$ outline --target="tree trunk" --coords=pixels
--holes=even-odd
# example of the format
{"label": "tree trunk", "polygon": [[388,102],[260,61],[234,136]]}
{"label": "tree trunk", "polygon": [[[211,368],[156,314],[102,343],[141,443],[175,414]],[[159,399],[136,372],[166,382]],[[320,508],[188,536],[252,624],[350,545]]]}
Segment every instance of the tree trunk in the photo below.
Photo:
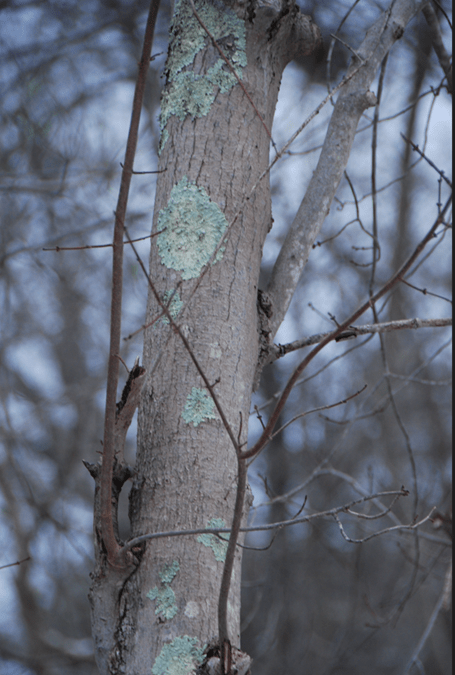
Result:
{"label": "tree trunk", "polygon": [[[311,52],[319,40],[318,28],[291,1],[268,7],[259,3],[229,5],[198,1],[194,8],[206,28],[202,27],[189,1],[176,3],[166,69],[167,81],[162,98],[160,158],[153,230],[162,232],[152,241],[150,275],[163,300],[170,300],[171,314],[185,308],[176,319],[211,384],[217,382],[215,389],[228,422],[241,443],[246,443],[250,401],[259,348],[257,287],[263,243],[272,223],[268,175],[252,190],[268,164],[271,129],[282,71],[295,54]],[[140,406],[137,461],[130,499],[130,514],[133,536],[154,532],[231,525],[237,480],[237,460],[235,450],[202,380],[178,336],[172,333],[168,320],[161,318],[145,332],[144,358],[147,377]],[[144,545],[136,567],[116,592],[115,639],[99,661],[101,672],[135,674],[192,673],[206,643],[218,634],[217,607],[226,544],[213,535],[157,539]],[[238,548],[232,578],[228,611],[229,636],[233,645],[240,645],[240,594],[241,554]],[[146,322],[156,319],[162,309],[150,293]],[[234,68],[244,88],[222,58],[213,37]],[[213,261],[209,261],[224,233],[228,234]],[[92,590],[92,604],[96,618],[98,596]]]}

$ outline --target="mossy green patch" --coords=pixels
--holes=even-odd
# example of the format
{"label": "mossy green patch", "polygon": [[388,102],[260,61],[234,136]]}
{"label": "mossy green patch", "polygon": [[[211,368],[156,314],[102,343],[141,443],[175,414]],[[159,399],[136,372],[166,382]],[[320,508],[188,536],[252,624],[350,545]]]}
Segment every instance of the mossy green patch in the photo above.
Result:
{"label": "mossy green patch", "polygon": [[164,619],[169,620],[173,618],[177,614],[178,610],[174,591],[170,588],[170,584],[179,570],[179,564],[177,561],[173,561],[173,563],[164,565],[159,574],[162,584],[161,589],[156,586],[147,593],[147,597],[152,600],[156,600],[156,605],[155,614],[161,614]]}
{"label": "mossy green patch", "polygon": [[[208,263],[228,225],[226,218],[218,205],[211,201],[205,189],[189,181],[185,175],[172,189],[167,206],[159,212],[157,228],[162,231],[157,238],[157,246],[162,263],[168,268],[180,271],[184,280],[198,277],[204,265]],[[214,262],[221,260],[223,253],[223,248],[219,249]]]}
{"label": "mossy green patch", "polygon": [[173,618],[177,614],[178,610],[176,603],[176,599],[174,591],[169,586],[165,586],[160,589],[156,586],[147,593],[147,597],[152,600],[156,600],[156,605],[155,614],[160,614],[164,619],[169,620]]}
{"label": "mossy green patch", "polygon": [[185,635],[174,638],[170,643],[164,645],[152,668],[152,675],[189,675],[194,672],[195,667],[201,663],[203,658],[203,647],[198,646],[199,642],[197,638]]}
{"label": "mossy green patch", "polygon": [[174,561],[169,564],[165,564],[159,573],[160,578],[163,584],[170,584],[177,574],[180,568],[178,561]]}
{"label": "mossy green patch", "polygon": [[[182,308],[184,304],[179,295],[178,292],[174,293],[175,292],[169,290],[164,293],[163,300],[165,305],[168,306],[168,310],[172,318],[175,319],[179,313]],[[165,315],[162,319],[162,323],[169,324],[169,320]],[[172,296],[172,299],[169,306],[168,304],[169,300]]]}
{"label": "mossy green patch", "polygon": [[[219,537],[213,534],[202,534],[196,539],[205,546],[211,548],[217,561],[224,562],[226,555],[228,545],[229,535],[227,534],[220,534]],[[226,522],[221,518],[212,518],[207,525],[207,529],[216,528],[226,528]]]}
{"label": "mossy green patch", "polygon": [[[160,152],[168,138],[166,124],[171,116],[175,115],[183,120],[188,114],[193,118],[207,115],[218,91],[225,93],[237,83],[236,77],[218,53],[216,61],[205,73],[197,74],[190,70],[183,70],[192,64],[196,56],[211,40],[196,18],[190,4],[181,0],[177,0],[170,32],[169,54],[166,64],[167,85],[163,93],[161,104],[160,126],[161,130]],[[245,23],[225,4],[214,4],[201,0],[195,0],[195,7],[202,20],[221,48],[223,52],[240,79],[247,62],[245,47],[246,43]]]}
{"label": "mossy green patch", "polygon": [[214,402],[206,390],[199,389],[193,386],[191,393],[188,395],[185,407],[182,413],[182,417],[188,424],[193,423],[193,427],[197,427],[200,423],[209,419],[216,419],[217,417],[214,410]]}

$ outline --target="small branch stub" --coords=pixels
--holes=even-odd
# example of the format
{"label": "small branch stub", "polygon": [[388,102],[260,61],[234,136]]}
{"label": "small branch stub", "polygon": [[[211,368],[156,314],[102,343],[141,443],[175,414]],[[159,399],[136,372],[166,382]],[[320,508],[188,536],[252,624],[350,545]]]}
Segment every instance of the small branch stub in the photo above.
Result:
{"label": "small branch stub", "polygon": [[[223,675],[221,652],[218,642],[215,638],[207,646],[204,652],[204,659],[197,671],[197,675]],[[230,652],[231,659],[230,670],[226,671],[226,675],[250,675],[251,671],[252,659],[248,654],[232,646]]]}

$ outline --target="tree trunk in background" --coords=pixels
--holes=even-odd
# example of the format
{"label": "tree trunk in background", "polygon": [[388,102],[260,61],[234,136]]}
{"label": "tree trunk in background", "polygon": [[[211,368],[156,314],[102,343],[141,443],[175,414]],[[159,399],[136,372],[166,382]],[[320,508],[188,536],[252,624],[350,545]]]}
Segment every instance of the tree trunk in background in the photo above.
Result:
{"label": "tree trunk in background", "polygon": [[[320,39],[318,29],[292,2],[282,2],[279,8],[261,7],[260,3],[231,5],[196,2],[197,13],[237,71],[258,113],[196,18],[189,2],[176,4],[166,70],[167,82],[162,98],[160,159],[153,228],[162,232],[152,243],[150,273],[163,299],[168,299],[181,281],[169,307],[172,313],[190,300],[188,308],[177,320],[211,384],[217,381],[216,394],[236,436],[242,419],[241,443],[246,442],[250,400],[258,355],[257,285],[263,244],[272,222],[268,176],[250,197],[250,192],[268,163],[270,139],[264,126],[271,130],[282,71],[295,54],[310,52]],[[129,504],[133,536],[154,532],[231,524],[237,479],[236,454],[211,399],[178,336],[172,335],[167,321],[161,319],[145,332],[144,361],[148,376],[140,406],[137,463]],[[145,546],[138,566],[121,589],[115,647],[109,656],[109,673],[169,673],[174,659],[190,674],[206,643],[217,634],[217,609],[225,546],[216,536],[154,539]],[[240,555],[238,551],[232,579],[228,618],[231,643],[240,646]],[[242,209],[216,259],[202,279],[195,295],[191,295],[204,267],[238,210]],[[151,293],[146,314],[149,323],[162,311]]]}

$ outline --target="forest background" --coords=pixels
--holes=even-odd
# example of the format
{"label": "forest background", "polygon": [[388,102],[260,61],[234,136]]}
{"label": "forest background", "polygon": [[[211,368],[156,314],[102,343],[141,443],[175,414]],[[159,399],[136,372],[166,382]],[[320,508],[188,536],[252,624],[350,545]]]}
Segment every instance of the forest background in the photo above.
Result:
{"label": "forest background", "polygon": [[[1,92],[0,135],[1,408],[0,468],[2,565],[25,561],[1,571],[0,672],[10,675],[96,674],[87,597],[93,563],[93,483],[81,460],[96,461],[102,436],[109,327],[111,256],[109,247],[57,252],[54,248],[96,246],[109,243],[148,3],[144,2],[45,2],[5,2],[0,5]],[[434,327],[388,333],[383,346],[376,334],[328,345],[290,397],[283,424],[299,414],[342,401],[368,385],[363,394],[332,410],[314,412],[289,425],[250,467],[249,478],[254,497],[251,524],[286,520],[304,506],[311,514],[384,490],[411,490],[380,522],[342,516],[347,535],[358,540],[382,528],[412,522],[416,492],[420,518],[438,509],[420,531],[393,531],[359,545],[346,541],[333,517],[281,530],[269,548],[269,534],[251,533],[246,544],[264,550],[244,552],[242,595],[242,645],[253,658],[257,673],[300,673],[301,664],[316,674],[374,672],[447,674],[450,666],[451,628],[447,591],[450,562],[450,328]],[[377,202],[381,256],[376,275],[384,283],[431,226],[448,195],[446,181],[400,134],[418,144],[439,170],[450,176],[450,97],[425,18],[420,13],[393,50],[384,73],[377,138]],[[274,342],[283,344],[328,330],[363,301],[371,278],[371,155],[374,109],[368,109],[362,119],[347,170],[291,306]],[[289,64],[283,78],[272,134],[279,148],[341,78],[352,54],[331,34],[356,47],[379,10],[376,2],[359,3],[338,30],[351,5],[342,1],[300,5],[320,26],[325,44],[317,54]],[[264,285],[316,164],[332,108],[329,102],[271,172],[274,225],[264,247],[261,280]],[[444,318],[450,316],[450,228],[442,227],[403,285],[397,286],[378,309],[380,321]],[[161,3],[143,111],[135,170],[151,171],[156,168],[159,102],[171,7]],[[147,285],[134,258],[126,249],[122,357],[130,366],[141,352]],[[147,261],[155,185],[154,175],[137,175],[133,180],[127,224],[143,258]],[[260,410],[281,389],[300,358],[297,351],[266,368],[253,402]],[[435,4],[444,41],[449,38],[451,17],[448,3]],[[122,537],[129,536],[126,495],[120,521]],[[260,422],[252,409],[250,437],[253,442],[261,430]],[[130,431],[127,451],[134,464],[134,430]]]}

